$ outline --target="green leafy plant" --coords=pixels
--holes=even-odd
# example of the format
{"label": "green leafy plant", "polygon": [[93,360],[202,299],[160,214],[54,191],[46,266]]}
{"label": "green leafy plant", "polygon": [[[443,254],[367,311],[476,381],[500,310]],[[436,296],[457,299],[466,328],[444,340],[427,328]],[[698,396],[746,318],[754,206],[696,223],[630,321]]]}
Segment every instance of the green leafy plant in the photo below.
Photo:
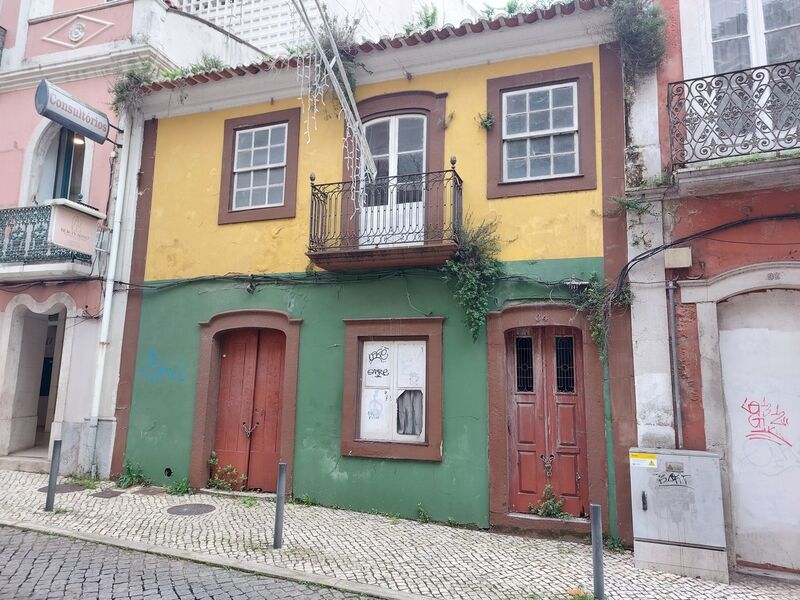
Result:
{"label": "green leafy plant", "polygon": [[477,115],[476,120],[479,126],[487,131],[495,125],[496,121],[495,116],[491,112],[487,111],[486,112],[482,112]]}
{"label": "green leafy plant", "polygon": [[502,264],[498,259],[500,248],[496,221],[485,221],[476,226],[472,222],[471,218],[467,216],[462,227],[456,234],[457,249],[454,255],[442,268],[445,279],[453,288],[455,299],[464,312],[464,320],[472,335],[473,341],[477,339],[486,321],[486,314],[489,309],[490,294],[503,273]]}
{"label": "green leafy plant", "polygon": [[628,286],[624,287],[621,294],[616,294],[614,290],[609,288],[596,274],[592,274],[588,285],[578,292],[576,300],[576,306],[578,310],[586,314],[592,339],[598,346],[601,358],[605,358],[607,350],[606,345],[610,315],[612,310],[619,307],[628,307],[632,302],[633,296]]}
{"label": "green leafy plant", "polygon": [[293,503],[302,505],[307,506],[311,506],[316,504],[315,500],[311,496],[307,494],[303,494],[302,496],[293,498]]}
{"label": "green leafy plant", "polygon": [[157,69],[150,63],[142,63],[121,74],[114,82],[109,90],[112,97],[111,108],[119,116],[123,111],[132,112],[140,107],[145,95],[142,86],[153,82],[157,77]]}
{"label": "green leafy plant", "polygon": [[218,71],[224,69],[226,65],[219,57],[203,53],[199,61],[186,66],[169,70],[163,71],[158,74],[159,79],[167,79],[172,80],[187,77],[201,73],[205,73],[213,71]]}
{"label": "green leafy plant", "polygon": [[86,489],[96,489],[98,481],[94,478],[87,474],[88,475],[71,475],[66,478],[67,482],[72,483],[70,484],[78,485]]}
{"label": "green leafy plant", "polygon": [[616,535],[603,535],[604,545],[606,549],[612,552],[619,553],[624,553],[625,549],[624,545],[620,537]]}
{"label": "green leafy plant", "polygon": [[208,466],[212,469],[218,465],[219,461],[216,453],[213,449],[212,451],[209,458],[207,462]]}
{"label": "green leafy plant", "polygon": [[189,484],[188,478],[183,478],[182,480],[176,481],[171,484],[166,488],[166,492],[171,495],[189,495],[194,493],[194,489]]}
{"label": "green leafy plant", "polygon": [[418,520],[423,523],[428,523],[432,520],[430,515],[424,508],[421,503],[418,503],[417,508],[417,512]]}
{"label": "green leafy plant", "polygon": [[626,77],[632,82],[639,78],[653,73],[663,59],[666,49],[665,28],[666,18],[660,6],[652,0],[615,0],[611,7],[613,35],[619,41],[622,52],[622,58]]}
{"label": "green leafy plant", "polygon": [[148,486],[151,482],[144,476],[143,471],[140,465],[131,463],[126,459],[123,464],[122,468],[116,482],[117,487],[122,488],[128,488],[137,485]]}
{"label": "green leafy plant", "polygon": [[529,508],[531,513],[537,516],[551,518],[558,518],[564,520],[573,518],[569,513],[563,511],[564,499],[557,496],[554,491],[551,484],[547,484],[542,491],[540,502],[535,505],[530,503]]}
{"label": "green leafy plant", "polygon": [[229,464],[222,467],[217,465],[212,468],[210,477],[207,484],[208,488],[226,491],[238,490],[244,488],[247,479],[246,475],[239,475],[237,470],[233,465]]}
{"label": "green leafy plant", "polygon": [[241,498],[240,499],[240,503],[244,506],[249,508],[254,506],[258,504],[258,500],[255,498],[251,496],[245,496]]}
{"label": "green leafy plant", "polygon": [[615,197],[609,198],[618,205],[622,209],[627,212],[629,212],[641,217],[647,214],[653,216],[655,216],[652,203],[647,201],[642,198],[638,198],[625,195],[627,196]]}
{"label": "green leafy plant", "polygon": [[427,31],[437,25],[438,17],[438,11],[435,5],[423,5],[416,13],[414,20],[404,25],[403,29],[405,36],[409,36],[414,33]]}

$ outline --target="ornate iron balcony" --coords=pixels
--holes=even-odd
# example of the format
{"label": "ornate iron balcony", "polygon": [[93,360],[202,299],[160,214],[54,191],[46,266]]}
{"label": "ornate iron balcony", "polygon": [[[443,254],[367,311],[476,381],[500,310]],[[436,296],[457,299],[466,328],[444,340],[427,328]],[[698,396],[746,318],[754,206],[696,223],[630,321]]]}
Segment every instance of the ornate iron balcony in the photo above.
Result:
{"label": "ornate iron balcony", "polygon": [[771,65],[671,83],[668,89],[668,105],[670,124],[671,157],[674,168],[693,162],[790,149],[800,147],[800,59]]}
{"label": "ornate iron balcony", "polygon": [[[453,169],[389,177],[379,177],[372,183],[363,180],[316,184],[312,174],[309,256],[318,264],[326,268],[369,268],[375,266],[418,266],[441,263],[455,250],[456,237],[462,224],[462,180],[455,169],[455,160],[451,159]],[[386,255],[386,260],[369,263],[370,254],[373,259],[379,255]],[[397,262],[398,253],[402,253],[405,258]],[[347,266],[341,266],[341,258],[346,258]]]}
{"label": "ornate iron balcony", "polygon": [[79,262],[91,264],[92,260],[91,256],[60,247],[48,242],[48,234],[52,210],[52,206],[31,206],[0,210],[0,263],[68,262]]}

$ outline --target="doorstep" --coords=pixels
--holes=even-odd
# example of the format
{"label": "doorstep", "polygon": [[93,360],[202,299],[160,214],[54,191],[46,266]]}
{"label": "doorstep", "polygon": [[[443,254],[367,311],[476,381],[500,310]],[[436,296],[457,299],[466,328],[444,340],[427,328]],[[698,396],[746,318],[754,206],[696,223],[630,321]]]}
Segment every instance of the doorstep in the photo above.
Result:
{"label": "doorstep", "polygon": [[551,537],[564,535],[580,537],[591,534],[591,525],[589,519],[576,517],[569,519],[548,518],[526,513],[491,513],[490,518],[490,526],[495,530],[516,533],[525,533],[538,534]]}

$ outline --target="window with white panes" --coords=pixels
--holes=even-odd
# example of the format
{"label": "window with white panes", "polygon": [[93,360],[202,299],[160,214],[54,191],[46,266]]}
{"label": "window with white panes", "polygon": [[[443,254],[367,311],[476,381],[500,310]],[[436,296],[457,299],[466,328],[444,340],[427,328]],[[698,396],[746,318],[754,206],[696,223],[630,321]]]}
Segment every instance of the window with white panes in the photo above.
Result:
{"label": "window with white panes", "polygon": [[286,165],[286,146],[288,125],[284,123],[270,126],[236,131],[233,198],[232,206],[233,210],[242,210],[284,205]]}
{"label": "window with white panes", "polygon": [[800,57],[800,0],[708,0],[710,23],[710,34],[715,74],[739,70],[796,59]]}
{"label": "window with white panes", "polygon": [[359,440],[375,441],[420,443],[425,441],[426,416],[426,362],[427,342],[423,340],[379,340],[362,342],[362,349],[360,393]]}
{"label": "window with white panes", "polygon": [[578,174],[578,143],[577,84],[572,83],[538,87],[504,93],[502,98],[503,174],[503,181],[516,181],[555,178]]}

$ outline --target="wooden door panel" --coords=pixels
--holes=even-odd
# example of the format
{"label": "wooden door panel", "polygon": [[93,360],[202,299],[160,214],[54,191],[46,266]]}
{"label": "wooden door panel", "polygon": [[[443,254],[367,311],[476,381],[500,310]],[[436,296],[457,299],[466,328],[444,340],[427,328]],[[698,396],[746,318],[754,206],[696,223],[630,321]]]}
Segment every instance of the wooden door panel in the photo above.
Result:
{"label": "wooden door panel", "polygon": [[517,403],[517,442],[520,444],[528,444],[535,445],[537,440],[536,430],[538,423],[536,412],[536,403]]}
{"label": "wooden door panel", "polygon": [[577,406],[573,403],[566,403],[560,402],[556,404],[557,430],[558,434],[556,442],[558,447],[569,446],[577,446]]}
{"label": "wooden door panel", "polygon": [[241,424],[250,424],[253,407],[253,397],[258,346],[258,338],[255,331],[242,330],[232,332],[224,336],[221,343],[220,371],[215,444],[219,467],[233,465],[240,474],[246,474],[248,469],[249,449],[249,442]]}
{"label": "wooden door panel", "polygon": [[[519,490],[520,494],[529,494],[534,495],[538,493],[539,489],[539,473],[541,462],[535,452],[518,451],[518,472]],[[527,505],[518,505],[516,510],[521,511],[527,510]]]}
{"label": "wooden door panel", "polygon": [[561,496],[565,498],[578,496],[579,492],[576,476],[578,469],[579,456],[577,454],[565,453],[558,453],[554,462],[553,479],[554,477],[553,487]]}
{"label": "wooden door panel", "polygon": [[252,417],[251,431],[247,487],[265,491],[274,492],[277,486],[277,466],[280,459],[280,431],[285,343],[284,333],[274,330],[260,330],[258,340],[258,354]]}

